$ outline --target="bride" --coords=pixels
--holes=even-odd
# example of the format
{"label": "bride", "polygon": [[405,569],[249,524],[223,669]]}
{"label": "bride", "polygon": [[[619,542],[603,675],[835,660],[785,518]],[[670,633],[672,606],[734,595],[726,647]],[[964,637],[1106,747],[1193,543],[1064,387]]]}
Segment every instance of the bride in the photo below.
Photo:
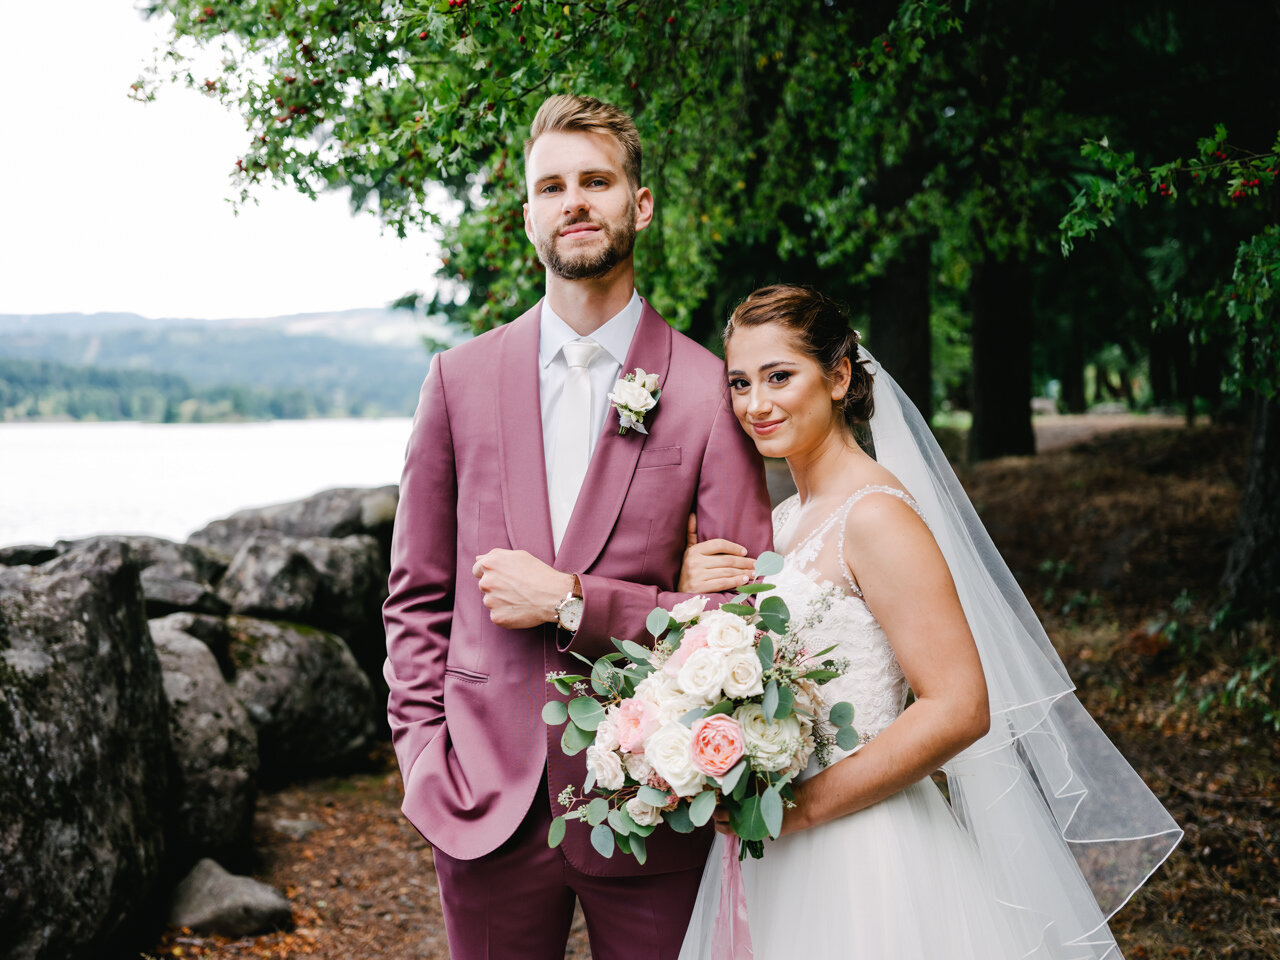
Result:
{"label": "bride", "polygon": [[[858,343],[858,336],[834,302],[804,287],[776,286],[757,291],[735,310],[724,333],[727,376],[736,416],[764,456],[785,457],[799,492],[774,510],[774,543],[787,562],[773,582],[814,650],[836,643],[850,670],[823,688],[828,700],[852,702],[861,742],[848,754],[834,749],[831,765],[802,773],[778,840],[766,844],[764,860],[741,863],[751,944],[729,953],[715,926],[729,927],[730,894],[721,905],[721,836],[711,852],[680,958],[723,956],[815,960],[1004,960],[1008,958],[1120,958],[1106,921],[1172,850],[1182,832],[1076,701],[1064,668],[915,408]],[[710,541],[689,546],[679,589],[693,593],[730,589],[746,580],[753,563],[736,543]],[[875,458],[862,451],[854,435],[869,426]],[[947,798],[930,777],[939,768],[946,773]],[[729,834],[727,818],[717,813],[716,830]]]}

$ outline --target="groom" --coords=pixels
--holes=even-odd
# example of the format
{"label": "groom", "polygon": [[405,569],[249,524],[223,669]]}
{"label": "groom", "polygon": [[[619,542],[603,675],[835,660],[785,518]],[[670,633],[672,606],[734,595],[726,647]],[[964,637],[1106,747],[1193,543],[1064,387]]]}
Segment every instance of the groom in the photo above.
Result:
{"label": "groom", "polygon": [[[634,290],[633,242],[651,221],[654,199],[640,183],[640,144],[633,120],[615,107],[590,98],[554,95],[541,106],[526,142],[525,230],[546,269],[546,297],[517,319],[433,358],[416,413],[401,483],[385,621],[388,647],[389,720],[405,787],[404,814],[432,845],[452,958],[562,959],[576,899],[582,903],[595,960],[675,959],[692,907],[711,834],[654,833],[644,867],[620,854],[605,860],[590,847],[586,824],[572,823],[563,844],[551,850],[545,838],[562,789],[585,781],[583,758],[563,754],[559,731],[540,720],[542,704],[556,696],[546,674],[583,669],[567,650],[594,658],[614,649],[610,637],[646,642],[645,617],[656,605],[673,605],[690,512],[703,536],[733,539],[756,555],[770,546],[771,526],[761,461],[731,412],[721,361],[671,328]],[[606,396],[620,377],[637,369],[657,375],[661,401],[624,434]]]}

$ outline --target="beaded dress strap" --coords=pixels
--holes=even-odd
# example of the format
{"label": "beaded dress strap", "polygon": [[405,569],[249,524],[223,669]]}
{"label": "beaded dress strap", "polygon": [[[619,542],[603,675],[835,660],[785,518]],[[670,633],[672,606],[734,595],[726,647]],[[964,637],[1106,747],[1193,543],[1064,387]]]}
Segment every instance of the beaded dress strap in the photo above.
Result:
{"label": "beaded dress strap", "polygon": [[848,564],[844,562],[845,532],[846,526],[844,519],[855,504],[868,494],[881,493],[896,497],[911,508],[927,526],[927,522],[916,500],[901,489],[886,485],[868,485],[854,492],[837,511],[837,515],[840,519],[838,526],[839,531],[838,547],[839,555],[842,561],[842,573],[851,592],[855,596],[862,598],[863,593],[850,575]]}

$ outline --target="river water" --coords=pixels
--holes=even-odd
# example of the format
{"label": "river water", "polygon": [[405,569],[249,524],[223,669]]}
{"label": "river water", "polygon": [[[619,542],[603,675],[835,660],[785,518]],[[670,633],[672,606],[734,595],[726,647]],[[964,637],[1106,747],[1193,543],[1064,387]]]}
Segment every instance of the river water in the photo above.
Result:
{"label": "river water", "polygon": [[398,481],[411,421],[407,418],[384,419],[314,420],[215,424],[73,423],[0,423],[0,546],[22,543],[47,544],[59,539],[110,533],[143,533],[181,541],[211,520],[244,508],[297,499],[336,486],[380,486]]}

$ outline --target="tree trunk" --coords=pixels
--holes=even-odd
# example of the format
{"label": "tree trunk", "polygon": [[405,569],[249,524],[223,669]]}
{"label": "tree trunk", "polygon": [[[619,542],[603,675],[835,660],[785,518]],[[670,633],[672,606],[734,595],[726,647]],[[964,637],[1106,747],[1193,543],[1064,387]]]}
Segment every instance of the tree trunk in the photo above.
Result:
{"label": "tree trunk", "polygon": [[1280,615],[1280,398],[1266,399],[1260,395],[1254,395],[1248,460],[1237,528],[1228,556],[1222,583],[1227,602],[1234,611],[1249,618]]}
{"label": "tree trunk", "polygon": [[1063,358],[1063,365],[1060,369],[1060,381],[1062,385],[1062,402],[1067,412],[1075,414],[1085,413],[1086,407],[1084,369],[1085,365],[1081,325],[1079,319],[1073,317],[1071,324],[1071,331]]}
{"label": "tree trunk", "polygon": [[928,421],[932,412],[931,340],[930,321],[930,279],[931,257],[929,238],[920,236],[907,242],[885,272],[870,284],[870,344],[872,351]]}
{"label": "tree trunk", "polygon": [[1004,261],[989,259],[975,265],[970,288],[972,303],[972,370],[973,422],[969,436],[968,453],[971,462],[1008,455],[1034,454],[1035,448],[1031,417],[1031,369],[1032,279],[1029,263],[1012,258]]}

